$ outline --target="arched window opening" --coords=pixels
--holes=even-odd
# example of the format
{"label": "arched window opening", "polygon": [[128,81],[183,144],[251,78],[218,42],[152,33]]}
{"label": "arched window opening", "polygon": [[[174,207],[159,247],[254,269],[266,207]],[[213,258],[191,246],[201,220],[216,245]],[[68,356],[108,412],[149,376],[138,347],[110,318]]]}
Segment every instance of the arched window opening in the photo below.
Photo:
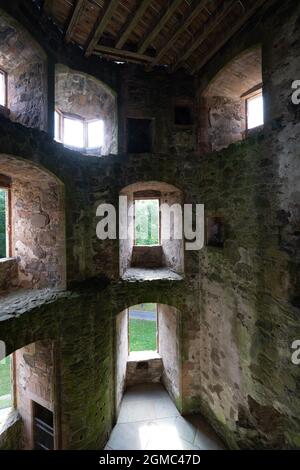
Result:
{"label": "arched window opening", "polygon": [[55,139],[69,148],[78,150],[83,154],[99,156],[117,153],[117,110],[116,95],[110,88],[100,81],[93,77],[84,73],[70,69],[62,65],[56,65],[56,72],[55,103]]}
{"label": "arched window opening", "polygon": [[256,46],[245,51],[221,69],[201,95],[200,102],[200,110],[199,149],[202,154],[220,150],[235,142],[242,140],[250,133],[260,128],[264,123],[264,112],[261,46]]}
{"label": "arched window opening", "polygon": [[120,239],[120,273],[122,278],[131,280],[168,278],[176,280],[180,280],[184,270],[184,249],[182,223],[182,192],[170,184],[159,182],[144,183],[140,182],[131,185],[123,189],[119,195],[126,197],[127,205],[127,214],[123,214],[127,224],[127,239]]}
{"label": "arched window opening", "polygon": [[38,128],[46,131],[48,126],[47,95],[47,59],[46,55],[40,46],[23,27],[13,18],[0,9],[0,31],[1,39],[0,62],[0,113],[6,117],[25,126],[30,127]]}
{"label": "arched window opening", "polygon": [[35,289],[46,288],[65,288],[66,272],[64,196],[63,185],[54,175],[38,166],[21,158],[2,154],[0,166],[0,294],[5,294],[19,288]]}

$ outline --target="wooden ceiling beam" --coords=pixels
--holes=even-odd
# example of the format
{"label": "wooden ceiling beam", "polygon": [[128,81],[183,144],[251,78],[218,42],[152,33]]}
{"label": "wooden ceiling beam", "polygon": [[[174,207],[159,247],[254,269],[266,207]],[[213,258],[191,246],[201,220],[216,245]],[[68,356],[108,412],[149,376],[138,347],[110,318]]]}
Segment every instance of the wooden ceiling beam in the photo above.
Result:
{"label": "wooden ceiling beam", "polygon": [[218,44],[204,58],[192,71],[193,74],[199,71],[226,43],[230,40],[233,35],[237,33],[240,29],[267,0],[257,0],[253,5],[253,6],[248,9],[243,16],[230,30]]}
{"label": "wooden ceiling beam", "polygon": [[204,8],[208,0],[195,0],[190,8],[186,13],[180,22],[173,30],[167,41],[164,45],[160,50],[152,62],[153,66],[160,63],[160,61],[163,57],[168,49],[174,44],[177,39],[200,13]]}
{"label": "wooden ceiling beam", "polygon": [[220,23],[228,14],[233,7],[237,4],[236,0],[225,0],[215,14],[208,20],[195,37],[191,40],[191,44],[186,51],[182,54],[180,54],[179,58],[176,62],[172,67],[172,71],[174,71],[178,68],[180,64],[187,60],[194,51],[200,47],[200,46],[205,40],[209,35]]}
{"label": "wooden ceiling beam", "polygon": [[94,49],[93,54],[98,55],[104,55],[115,56],[115,59],[126,60],[132,59],[136,62],[137,61],[141,62],[145,64],[151,62],[152,58],[149,56],[130,51],[117,49],[116,48],[108,47],[100,45],[96,45]]}
{"label": "wooden ceiling beam", "polygon": [[121,32],[119,36],[115,47],[120,50],[124,45],[132,32],[142,17],[149,6],[153,0],[143,0],[140,4],[132,18],[131,14],[129,20],[125,25],[124,29]]}
{"label": "wooden ceiling beam", "polygon": [[111,19],[115,10],[119,4],[119,0],[107,0],[105,4],[105,7],[104,12],[101,19],[99,23],[94,29],[91,36],[89,43],[86,49],[85,56],[87,57],[91,55],[94,49],[101,37],[107,25]]}
{"label": "wooden ceiling beam", "polygon": [[72,15],[67,28],[65,35],[65,40],[68,44],[70,42],[72,35],[73,32],[75,28],[86,5],[87,1],[88,0],[77,0],[75,6],[73,10]]}
{"label": "wooden ceiling beam", "polygon": [[172,15],[173,15],[183,0],[173,0],[170,6],[168,6],[155,26],[149,31],[147,33],[144,37],[139,45],[138,49],[138,53],[143,54],[157,35],[158,35]]}

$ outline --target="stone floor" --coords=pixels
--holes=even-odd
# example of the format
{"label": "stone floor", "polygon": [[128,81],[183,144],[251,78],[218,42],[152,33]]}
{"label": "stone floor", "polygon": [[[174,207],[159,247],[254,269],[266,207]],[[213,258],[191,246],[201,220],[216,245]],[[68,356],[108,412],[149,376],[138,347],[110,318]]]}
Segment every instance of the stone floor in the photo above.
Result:
{"label": "stone floor", "polygon": [[173,403],[168,394],[162,386],[158,384],[148,384],[130,388],[125,394],[122,402],[118,421],[112,432],[106,448],[108,450],[221,450],[225,448],[220,440],[212,429],[201,416],[197,415],[182,417]]}
{"label": "stone floor", "polygon": [[130,268],[125,271],[122,277],[123,280],[130,281],[143,281],[148,280],[146,281],[159,280],[183,280],[182,276],[166,268],[149,269],[143,268]]}

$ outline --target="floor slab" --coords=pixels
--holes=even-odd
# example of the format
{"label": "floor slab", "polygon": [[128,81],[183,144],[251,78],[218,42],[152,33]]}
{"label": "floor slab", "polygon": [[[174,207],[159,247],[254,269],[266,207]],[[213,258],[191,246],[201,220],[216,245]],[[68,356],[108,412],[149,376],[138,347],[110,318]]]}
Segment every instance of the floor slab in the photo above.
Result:
{"label": "floor slab", "polygon": [[106,447],[107,450],[208,450],[212,449],[221,450],[225,447],[213,430],[200,415],[186,416],[181,416],[173,402],[164,388],[159,384],[145,384],[128,389],[124,395],[121,405],[118,421],[112,432]]}

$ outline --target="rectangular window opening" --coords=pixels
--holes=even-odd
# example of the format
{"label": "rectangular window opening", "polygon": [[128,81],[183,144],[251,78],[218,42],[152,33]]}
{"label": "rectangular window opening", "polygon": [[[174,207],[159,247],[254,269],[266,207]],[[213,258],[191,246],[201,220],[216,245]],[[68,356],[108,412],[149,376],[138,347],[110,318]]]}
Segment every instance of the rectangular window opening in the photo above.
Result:
{"label": "rectangular window opening", "polygon": [[54,420],[53,413],[49,410],[35,402],[32,402],[33,408],[33,414],[34,446],[34,450],[54,450]]}
{"label": "rectangular window opening", "polygon": [[135,246],[156,246],[160,245],[160,200],[156,198],[152,199],[136,199],[134,202],[134,209],[135,213],[134,218],[135,242]]}
{"label": "rectangular window opening", "polygon": [[99,148],[103,146],[104,142],[104,122],[101,120],[94,120],[96,121],[91,121],[87,123],[87,147],[90,149]]}
{"label": "rectangular window opening", "polygon": [[8,189],[2,188],[0,186],[0,259],[7,258],[9,255],[9,236],[8,232],[9,228],[9,194]]}
{"label": "rectangular window opening", "polygon": [[137,352],[152,351],[157,352],[158,336],[157,306],[156,303],[144,303],[128,308],[129,338],[129,352]]}
{"label": "rectangular window opening", "polygon": [[127,153],[152,153],[153,149],[153,119],[131,118],[127,118]]}
{"label": "rectangular window opening", "polygon": [[259,93],[257,93],[253,96],[247,99],[246,104],[247,102],[247,129],[250,130],[263,125],[264,123],[264,110],[263,95],[261,90]]}
{"label": "rectangular window opening", "polygon": [[8,106],[7,105],[7,74],[4,72],[0,70],[0,105],[4,107]]}
{"label": "rectangular window opening", "polygon": [[84,148],[84,124],[83,120],[75,119],[64,116],[63,121],[63,141],[65,145],[81,149]]}
{"label": "rectangular window opening", "polygon": [[177,105],[174,109],[174,121],[175,125],[182,126],[191,126],[193,125],[193,121],[192,110],[189,106]]}
{"label": "rectangular window opening", "polygon": [[1,420],[1,411],[12,407],[12,375],[11,370],[12,366],[12,362],[11,360],[12,356],[8,356],[0,361],[0,422]]}
{"label": "rectangular window opening", "polygon": [[73,116],[64,114],[57,109],[55,112],[55,141],[62,143],[68,147],[80,149],[101,149],[104,143],[104,122],[101,120],[96,120],[88,121],[79,117],[77,118]]}

